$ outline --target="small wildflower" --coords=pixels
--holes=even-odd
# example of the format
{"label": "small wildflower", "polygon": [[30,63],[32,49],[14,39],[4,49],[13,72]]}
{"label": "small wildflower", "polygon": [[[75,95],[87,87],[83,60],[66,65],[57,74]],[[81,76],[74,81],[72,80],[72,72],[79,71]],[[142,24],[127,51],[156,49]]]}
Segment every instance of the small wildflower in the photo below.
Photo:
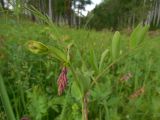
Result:
{"label": "small wildflower", "polygon": [[59,76],[58,81],[58,95],[61,95],[63,92],[67,84],[67,68],[65,67],[64,66]]}
{"label": "small wildflower", "polygon": [[144,87],[141,87],[141,88],[137,90],[132,94],[129,96],[129,99],[133,99],[136,98],[144,93]]}

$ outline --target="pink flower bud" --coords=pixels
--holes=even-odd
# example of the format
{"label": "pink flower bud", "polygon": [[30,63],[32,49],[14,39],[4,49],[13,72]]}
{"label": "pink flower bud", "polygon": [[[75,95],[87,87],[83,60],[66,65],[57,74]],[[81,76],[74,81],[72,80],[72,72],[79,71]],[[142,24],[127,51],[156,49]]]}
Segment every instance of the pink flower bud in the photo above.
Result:
{"label": "pink flower bud", "polygon": [[58,95],[61,95],[66,87],[67,83],[67,68],[65,67],[64,66],[60,74],[57,82],[58,82]]}

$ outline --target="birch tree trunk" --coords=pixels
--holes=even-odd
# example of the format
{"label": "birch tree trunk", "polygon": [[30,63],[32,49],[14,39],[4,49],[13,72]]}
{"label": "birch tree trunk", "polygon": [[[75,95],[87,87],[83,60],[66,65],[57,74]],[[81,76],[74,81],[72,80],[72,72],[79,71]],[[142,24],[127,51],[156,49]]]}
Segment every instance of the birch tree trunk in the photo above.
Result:
{"label": "birch tree trunk", "polygon": [[158,9],[158,13],[156,26],[158,26],[160,22],[160,4],[159,2]]}
{"label": "birch tree trunk", "polygon": [[52,0],[49,0],[49,6],[48,4],[49,8],[48,14],[51,20],[52,20]]}

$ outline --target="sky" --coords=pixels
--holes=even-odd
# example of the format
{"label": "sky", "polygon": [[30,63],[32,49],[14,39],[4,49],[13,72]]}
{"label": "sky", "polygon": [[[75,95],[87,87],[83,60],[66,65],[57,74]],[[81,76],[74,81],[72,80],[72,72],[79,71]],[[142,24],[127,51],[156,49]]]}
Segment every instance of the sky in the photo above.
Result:
{"label": "sky", "polygon": [[[92,4],[90,5],[86,5],[85,10],[84,12],[84,10],[82,11],[81,11],[84,16],[85,16],[89,13],[88,12],[94,9],[96,5],[100,4],[103,0],[91,0],[92,2]],[[7,8],[7,2],[8,4],[7,0],[4,0],[4,1],[6,5]],[[13,6],[9,5],[9,8],[12,9],[13,9]]]}
{"label": "sky", "polygon": [[86,5],[86,9],[85,7],[86,11],[82,11],[82,13],[85,17],[86,16],[88,12],[94,9],[96,5],[100,4],[102,1],[103,0],[92,0],[92,3],[94,3],[90,5]]}

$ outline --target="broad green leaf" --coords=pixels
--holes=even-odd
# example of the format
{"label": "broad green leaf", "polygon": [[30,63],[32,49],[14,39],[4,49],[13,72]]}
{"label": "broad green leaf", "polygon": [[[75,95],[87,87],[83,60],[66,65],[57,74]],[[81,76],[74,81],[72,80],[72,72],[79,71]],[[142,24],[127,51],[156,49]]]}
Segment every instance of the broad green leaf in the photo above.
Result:
{"label": "broad green leaf", "polygon": [[117,31],[116,31],[113,37],[112,42],[112,59],[113,61],[119,57],[120,53],[120,33]]}
{"label": "broad green leaf", "polygon": [[55,47],[49,47],[50,51],[51,54],[56,58],[63,62],[64,62],[68,63],[67,56],[67,54],[66,54],[62,51],[59,49]]}
{"label": "broad green leaf", "polygon": [[133,31],[130,38],[130,48],[133,49],[139,45],[144,39],[146,34],[149,29],[149,26],[147,25],[143,27],[140,23]]}
{"label": "broad green leaf", "polygon": [[142,28],[141,32],[139,32],[139,37],[137,41],[137,45],[141,43],[141,41],[142,43],[144,39],[146,34],[149,29],[149,26],[147,25],[143,27]]}
{"label": "broad green leaf", "polygon": [[99,70],[101,70],[104,60],[106,56],[109,52],[109,49],[107,49],[101,54],[101,58],[99,64]]}
{"label": "broad green leaf", "polygon": [[98,63],[95,53],[93,49],[91,49],[90,52],[90,59],[89,59],[92,66],[93,66],[95,72],[96,71],[97,73],[98,69]]}
{"label": "broad green leaf", "polygon": [[82,70],[79,69],[77,72],[78,78],[79,76],[79,81],[81,93],[85,94],[89,88],[90,86],[91,81],[91,77],[93,76],[94,71],[91,71],[86,68],[82,67]]}
{"label": "broad green leaf", "polygon": [[76,98],[77,100],[81,100],[82,96],[82,94],[80,90],[75,81],[73,81],[71,88],[71,92],[72,96]]}

